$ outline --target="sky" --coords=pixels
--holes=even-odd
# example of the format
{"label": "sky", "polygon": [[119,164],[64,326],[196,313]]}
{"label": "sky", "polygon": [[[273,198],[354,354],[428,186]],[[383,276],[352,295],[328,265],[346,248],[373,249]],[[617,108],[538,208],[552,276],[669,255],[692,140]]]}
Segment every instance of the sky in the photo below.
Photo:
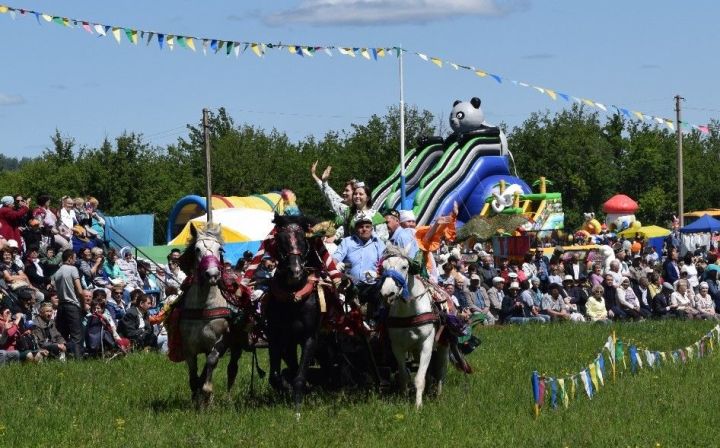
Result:
{"label": "sky", "polygon": [[[430,111],[445,124],[454,99],[481,98],[487,122],[519,125],[535,111],[560,111],[570,103],[509,82],[513,79],[609,105],[618,105],[650,115],[674,118],[674,95],[683,95],[683,120],[699,126],[720,115],[720,92],[713,87],[720,63],[714,53],[719,34],[720,3],[703,0],[680,2],[665,0],[606,1],[548,0],[297,0],[251,1],[125,0],[121,2],[13,0],[0,0],[0,4],[98,23],[165,33],[252,42],[345,47],[402,47],[409,50],[403,61],[405,102]],[[236,57],[178,48],[159,50],[157,43],[132,45],[124,36],[120,45],[110,36],[104,37],[27,17],[0,14],[0,153],[10,157],[37,156],[48,146],[56,128],[82,146],[97,147],[106,137],[113,138],[125,131],[141,132],[151,144],[166,145],[185,135],[185,124],[199,122],[203,108],[225,107],[237,122],[286,133],[292,141],[349,129],[352,123],[365,123],[372,114],[382,115],[400,100],[398,58],[388,56],[377,61],[338,54],[301,57],[284,50],[270,50],[260,59],[249,50]],[[440,68],[412,53],[417,52],[503,76],[503,84],[445,65]]]}

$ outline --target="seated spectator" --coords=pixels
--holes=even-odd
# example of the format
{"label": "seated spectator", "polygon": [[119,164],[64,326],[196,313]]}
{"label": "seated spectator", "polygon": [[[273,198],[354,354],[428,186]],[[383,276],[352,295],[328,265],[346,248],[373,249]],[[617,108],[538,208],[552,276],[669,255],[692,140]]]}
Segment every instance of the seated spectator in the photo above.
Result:
{"label": "seated spectator", "polygon": [[42,359],[43,355],[39,352],[34,355],[32,350],[22,350],[19,346],[21,337],[25,332],[20,327],[23,316],[20,312],[13,316],[9,307],[5,304],[0,304],[0,362],[19,361],[38,361]]}
{"label": "seated spectator", "polygon": [[87,354],[91,356],[102,355],[106,353],[121,352],[126,353],[130,345],[130,341],[121,337],[117,331],[115,323],[109,314],[105,307],[105,291],[102,289],[96,289],[93,294],[93,298],[90,307],[91,312],[86,315],[85,345]]}
{"label": "seated spectator", "polygon": [[53,246],[49,246],[44,250],[39,253],[40,265],[43,271],[44,275],[50,278],[56,273],[62,264],[62,252],[57,252]]}
{"label": "seated spectator", "polygon": [[592,286],[601,285],[603,284],[604,278],[602,274],[602,265],[599,263],[594,263],[592,267],[592,271],[589,277]]}
{"label": "seated spectator", "polygon": [[34,321],[34,327],[32,332],[35,337],[40,348],[48,351],[49,355],[64,361],[65,359],[67,350],[64,339],[55,326],[54,317],[55,311],[51,302],[43,302],[39,308],[39,313],[37,317]]}
{"label": "seated spectator", "polygon": [[620,287],[617,290],[617,301],[623,311],[633,320],[641,320],[645,317],[640,306],[640,302],[636,296],[633,289],[631,287],[631,280],[627,277],[623,277]]}
{"label": "seated spectator", "polygon": [[130,290],[140,287],[141,283],[138,272],[139,262],[133,257],[132,250],[128,247],[123,247],[120,251],[120,255],[117,259],[117,264],[120,268],[125,279],[126,285]]}
{"label": "seated spectator", "polygon": [[78,268],[83,288],[88,289],[93,288],[95,284],[94,280],[99,273],[101,273],[102,269],[103,258],[101,257],[94,256],[93,249],[86,247],[80,251],[79,258],[80,259]]}
{"label": "seated spectator", "polygon": [[592,323],[593,322],[609,323],[610,322],[605,302],[603,297],[604,289],[602,285],[596,285],[592,287],[591,294],[586,303],[586,314]]}
{"label": "seated spectator", "polygon": [[91,238],[88,234],[86,229],[81,225],[77,225],[73,227],[73,234],[71,240],[72,247],[74,252],[79,253],[84,249],[87,248],[91,249],[99,245],[99,241],[95,238]]}
{"label": "seated spectator", "polygon": [[698,294],[695,295],[695,306],[698,312],[698,318],[709,320],[719,320],[719,317],[715,310],[715,304],[709,293],[709,286],[707,282],[700,282],[699,287]]}
{"label": "seated spectator", "polygon": [[478,313],[482,315],[482,320],[485,325],[492,325],[495,323],[495,319],[490,312],[489,301],[486,290],[481,286],[482,278],[477,274],[471,274],[469,286],[465,288],[463,292],[467,306],[469,311],[474,314]]}
{"label": "seated spectator", "polygon": [[151,266],[149,262],[142,260],[138,261],[138,274],[140,283],[139,286],[143,291],[151,300],[151,304],[150,308],[155,308],[159,305],[163,298],[161,295],[161,286],[157,278],[153,272],[151,272]]}
{"label": "seated spectator", "polygon": [[540,288],[540,279],[534,276],[529,283],[526,281],[520,284],[522,292],[521,293],[521,297],[526,304],[530,307],[530,312],[532,316],[539,317],[548,323],[551,319],[549,315],[541,313],[542,303],[544,295]]}
{"label": "seated spectator", "polygon": [[691,319],[698,317],[698,312],[694,305],[688,290],[688,283],[686,279],[681,279],[676,282],[675,290],[670,297],[670,305],[675,311],[678,316]]}
{"label": "seated spectator", "polygon": [[518,282],[514,282],[509,285],[508,294],[504,296],[502,303],[502,311],[503,321],[513,324],[519,323],[522,324],[534,321],[537,322],[546,322],[542,317],[532,315],[530,308],[522,299],[519,293],[520,291],[520,286]]}
{"label": "seated spectator", "polygon": [[26,256],[26,261],[24,271],[32,286],[41,291],[45,291],[50,283],[50,278],[45,273],[40,262],[38,250],[36,247],[30,247]]}
{"label": "seated spectator", "polygon": [[501,276],[497,276],[492,279],[492,287],[488,291],[488,295],[490,312],[496,321],[501,321],[502,311],[502,306],[504,299],[504,284],[505,280]]}
{"label": "seated spectator", "polygon": [[104,241],[105,227],[105,222],[104,218],[98,209],[99,202],[95,197],[89,196],[85,204],[86,212],[90,217],[90,226],[88,230],[95,233],[96,238],[100,241]]}
{"label": "seated spectator", "polygon": [[112,285],[110,298],[106,303],[106,309],[116,324],[121,320],[126,313],[127,308],[124,300],[123,299],[124,286],[121,282],[116,284]]}
{"label": "seated spectator", "polygon": [[667,282],[662,283],[661,291],[652,299],[653,316],[659,318],[666,318],[676,316],[675,308],[671,305],[671,296],[674,292],[674,286]]}
{"label": "seated spectator", "polygon": [[37,302],[41,302],[44,298],[43,294],[36,288],[31,285],[30,280],[24,272],[22,268],[14,261],[14,251],[11,247],[5,246],[0,251],[2,258],[0,261],[0,274],[6,285],[12,292],[15,297],[8,296],[8,298],[13,314],[19,312],[19,298],[29,296],[33,296]]}
{"label": "seated spectator", "polygon": [[585,304],[588,298],[588,294],[586,292],[580,285],[580,280],[576,281],[572,275],[565,275],[563,281],[564,297],[569,297],[571,304],[576,306],[578,312],[583,315],[585,314]]}
{"label": "seated spectator", "polygon": [[563,297],[561,293],[562,287],[556,283],[551,283],[543,299],[541,310],[542,313],[550,316],[553,321],[565,321],[584,322],[584,317],[577,312],[577,307],[571,304],[569,298]]}
{"label": "seated spectator", "polygon": [[604,291],[603,296],[608,313],[608,317],[614,320],[627,319],[627,315],[622,309],[620,305],[617,301],[617,288],[614,283],[614,276],[608,272],[604,277],[603,285]]}
{"label": "seated spectator", "polygon": [[39,249],[43,243],[43,238],[42,229],[40,225],[40,221],[34,218],[33,218],[28,221],[28,224],[22,232],[22,237],[24,241],[24,245],[27,251],[31,248]]}
{"label": "seated spectator", "polygon": [[115,280],[119,280],[126,284],[127,284],[128,279],[121,269],[118,263],[118,255],[116,249],[110,249],[107,253],[106,259],[103,265],[103,275],[111,281]]}
{"label": "seated spectator", "polygon": [[634,294],[637,297],[640,304],[640,311],[644,318],[650,317],[652,313],[652,297],[654,296],[650,288],[650,284],[649,280],[647,276],[644,276],[639,279],[637,286],[633,287]]}
{"label": "seated spectator", "polygon": [[151,298],[141,293],[120,322],[118,328],[120,335],[129,339],[133,344],[134,348],[141,349],[146,347],[154,349],[157,345],[157,336],[154,334],[152,326],[148,319],[148,313],[151,303]]}

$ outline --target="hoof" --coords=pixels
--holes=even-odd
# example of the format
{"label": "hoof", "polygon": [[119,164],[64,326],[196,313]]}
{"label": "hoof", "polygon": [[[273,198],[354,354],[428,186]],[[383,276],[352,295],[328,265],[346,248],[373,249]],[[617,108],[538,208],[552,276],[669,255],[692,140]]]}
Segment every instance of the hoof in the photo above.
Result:
{"label": "hoof", "polygon": [[295,417],[295,421],[298,422],[299,422],[301,418],[301,414],[298,412],[297,411],[294,415]]}

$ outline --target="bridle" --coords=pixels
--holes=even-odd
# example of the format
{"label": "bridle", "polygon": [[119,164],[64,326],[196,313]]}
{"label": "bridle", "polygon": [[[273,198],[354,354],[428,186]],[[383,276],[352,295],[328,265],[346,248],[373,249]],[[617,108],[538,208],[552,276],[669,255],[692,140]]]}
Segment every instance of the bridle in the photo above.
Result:
{"label": "bridle", "polygon": [[[392,279],[397,286],[402,289],[402,294],[399,295],[404,301],[409,302],[410,300],[414,300],[424,295],[429,291],[429,287],[427,287],[419,294],[412,296],[409,289],[409,274],[405,274],[395,269],[382,269],[380,278],[383,283],[388,278]],[[384,261],[390,258],[404,258],[399,255],[385,257],[380,263],[381,267]]]}
{"label": "bridle", "polygon": [[290,248],[290,250],[286,252],[281,250],[277,250],[278,261],[281,263],[287,263],[290,255],[294,255],[299,257],[303,265],[304,265],[306,259],[310,248],[310,244],[306,244],[305,251],[300,251],[299,244],[298,234],[304,235],[304,231],[300,225],[293,223],[278,228],[278,234],[283,234],[288,236],[288,241]]}
{"label": "bridle", "polygon": [[[196,243],[196,249],[202,247],[205,251],[205,253],[200,260],[197,267],[198,272],[197,279],[203,278],[205,273],[212,268],[217,268],[220,273],[223,265],[222,256],[222,247],[219,247],[218,251],[220,255],[219,257],[215,255],[212,248],[208,246],[207,242],[212,239],[208,238],[198,239]],[[219,245],[217,241],[211,240],[214,242]]]}

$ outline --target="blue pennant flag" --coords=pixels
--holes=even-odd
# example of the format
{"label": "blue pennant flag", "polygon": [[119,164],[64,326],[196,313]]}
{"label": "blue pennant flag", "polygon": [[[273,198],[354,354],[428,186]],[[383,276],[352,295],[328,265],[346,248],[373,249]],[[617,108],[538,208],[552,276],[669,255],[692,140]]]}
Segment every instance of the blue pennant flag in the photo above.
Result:
{"label": "blue pennant flag", "polygon": [[502,83],[502,78],[498,75],[492,74],[488,74],[499,83]]}
{"label": "blue pennant flag", "polygon": [[165,40],[165,38],[164,34],[160,34],[160,32],[157,36],[157,39],[160,49],[163,49],[163,45]]}
{"label": "blue pennant flag", "polygon": [[598,360],[598,364],[602,373],[604,379],[605,377],[606,379],[606,374],[605,365],[604,356],[600,355]]}
{"label": "blue pennant flag", "polygon": [[557,408],[557,383],[555,379],[551,377],[550,381],[551,391],[551,405],[553,409]]}
{"label": "blue pennant flag", "polygon": [[633,374],[637,372],[637,350],[636,346],[632,345],[631,345],[629,349],[629,353],[631,364],[631,371]]}
{"label": "blue pennant flag", "polygon": [[570,100],[570,98],[568,94],[557,92],[557,95],[564,99],[564,100],[569,102]]}

